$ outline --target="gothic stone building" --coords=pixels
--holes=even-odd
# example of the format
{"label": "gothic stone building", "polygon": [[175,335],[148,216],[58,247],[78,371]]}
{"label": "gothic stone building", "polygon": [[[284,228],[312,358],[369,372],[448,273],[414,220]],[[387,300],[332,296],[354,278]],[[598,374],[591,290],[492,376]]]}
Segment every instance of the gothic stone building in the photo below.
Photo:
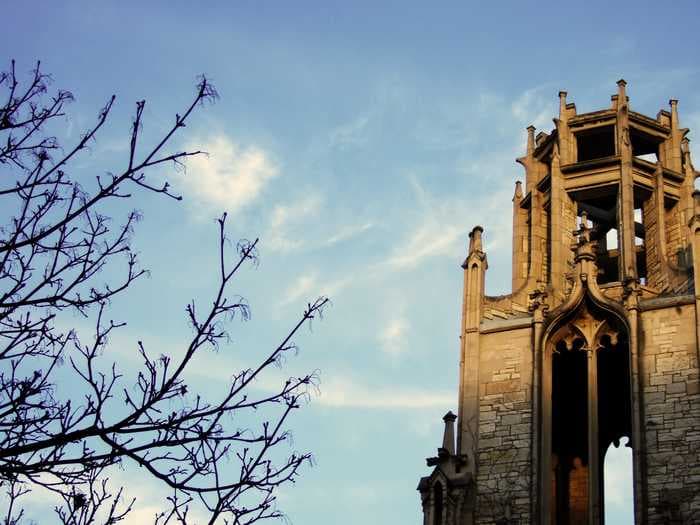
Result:
{"label": "gothic stone building", "polygon": [[479,225],[471,231],[464,272],[458,417],[446,414],[444,441],[436,456],[427,460],[433,472],[419,482],[425,525],[503,524],[602,524],[604,517],[603,465],[607,448],[626,436],[632,449],[635,524],[700,523],[700,390],[698,360],[700,329],[700,263],[700,192],[693,191],[697,172],[693,169],[686,129],[680,127],[676,100],[654,118],[632,111],[622,79],[608,109],[580,114],[562,91],[554,130],[548,134],[528,127],[526,155],[516,160],[524,167],[526,184],[516,183],[513,203],[512,294],[496,297],[483,294],[487,263]]}

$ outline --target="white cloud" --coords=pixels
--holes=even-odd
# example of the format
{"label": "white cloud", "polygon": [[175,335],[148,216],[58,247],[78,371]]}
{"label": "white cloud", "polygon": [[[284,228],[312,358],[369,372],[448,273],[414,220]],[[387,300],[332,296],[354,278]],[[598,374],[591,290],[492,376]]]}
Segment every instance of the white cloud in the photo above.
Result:
{"label": "white cloud", "polygon": [[[510,255],[512,220],[510,210],[513,188],[506,186],[477,200],[472,195],[446,196],[436,196],[426,191],[419,183],[414,181],[417,204],[413,210],[413,216],[406,219],[407,230],[389,250],[383,261],[371,268],[364,275],[374,277],[383,275],[388,271],[418,271],[426,265],[433,263],[428,259],[447,258],[455,262],[461,262],[460,258],[466,257],[468,244],[468,233],[475,225],[482,225],[484,229],[484,248],[493,261],[505,261]],[[509,265],[493,265],[486,282],[488,294],[506,293],[510,290],[503,289],[504,283],[509,286],[510,280],[504,281],[501,277],[510,273]]]}
{"label": "white cloud", "polygon": [[258,198],[261,193],[270,180],[279,175],[278,167],[272,162],[266,152],[255,146],[243,147],[224,134],[217,134],[206,139],[193,141],[188,150],[201,149],[209,154],[190,157],[187,163],[187,169],[182,178],[183,183],[200,204],[217,206],[231,214],[235,214]]}
{"label": "white cloud", "polygon": [[377,387],[359,383],[348,376],[327,378],[323,375],[319,395],[313,402],[326,406],[340,408],[395,409],[444,408],[453,406],[457,402],[456,394],[451,391],[445,391],[409,389],[400,386],[386,387]]}
{"label": "white cloud", "polygon": [[418,212],[413,223],[417,225],[393,248],[384,264],[389,268],[397,270],[414,268],[426,258],[441,255],[454,254],[458,247],[458,240],[464,236],[467,226],[461,221],[457,222],[455,218],[460,216],[457,210],[466,208],[466,203],[460,199],[438,199],[429,194],[415,178],[411,178],[411,183],[417,203]]}
{"label": "white cloud", "polygon": [[280,304],[282,306],[298,301],[302,298],[306,298],[308,299],[313,289],[317,287],[316,275],[302,275],[293,282],[287,289]]}
{"label": "white cloud", "polygon": [[327,297],[332,298],[350,283],[350,278],[342,278],[342,279],[320,282],[315,272],[299,276],[287,289],[278,305],[281,307],[298,302],[308,302],[322,295]]}
{"label": "white cloud", "polygon": [[312,194],[288,205],[276,205],[272,212],[269,229],[263,240],[265,248],[279,252],[285,252],[300,248],[306,243],[304,236],[307,228],[303,228],[304,220],[317,215],[321,207],[322,199],[318,194]]}
{"label": "white cloud", "polygon": [[381,345],[382,351],[391,356],[395,357],[403,353],[406,349],[406,338],[408,330],[408,324],[406,320],[402,318],[394,318],[388,322],[379,335],[379,340]]}
{"label": "white cloud", "polygon": [[420,226],[409,235],[406,241],[396,248],[388,261],[388,265],[398,269],[405,269],[417,266],[425,258],[441,255],[454,254],[456,249],[457,242],[464,234],[464,227],[453,224],[441,224],[433,220]]}
{"label": "white cloud", "polygon": [[[521,126],[533,125],[539,129],[547,129],[548,132],[553,126],[551,118],[559,113],[555,105],[558,100],[556,97],[551,96],[549,85],[542,85],[524,91],[511,105],[511,114]],[[525,148],[524,131],[516,129],[512,130],[519,132],[518,138],[522,137],[522,146],[523,154]]]}
{"label": "white cloud", "polygon": [[331,246],[339,242],[344,241],[361,234],[369,230],[375,226],[370,222],[366,222],[366,223],[354,225],[350,225],[342,228],[335,234],[328,238],[325,244]]}

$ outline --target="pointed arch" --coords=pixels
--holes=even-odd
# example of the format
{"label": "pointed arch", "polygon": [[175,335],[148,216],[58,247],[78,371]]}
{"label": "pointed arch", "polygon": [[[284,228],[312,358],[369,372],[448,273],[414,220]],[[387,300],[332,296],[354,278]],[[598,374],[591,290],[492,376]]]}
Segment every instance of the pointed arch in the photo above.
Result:
{"label": "pointed arch", "polygon": [[630,330],[630,324],[624,308],[617,303],[605,297],[595,281],[589,281],[586,274],[581,274],[574,287],[567,301],[552,311],[544,322],[540,352],[547,346],[553,334],[575,316],[584,301],[588,301],[604,315],[610,315],[623,326],[628,334]]}
{"label": "pointed arch", "polygon": [[[604,502],[602,469],[604,452],[619,429],[611,421],[614,416],[624,419],[622,429],[632,432],[631,412],[630,325],[624,307],[605,297],[598,287],[593,275],[591,281],[585,273],[579,273],[568,299],[562,305],[551,312],[544,324],[537,354],[540,363],[540,437],[539,443],[541,507],[546,514],[552,513],[557,522],[567,523],[592,516],[593,522],[598,523]],[[610,392],[617,387],[621,376],[627,379],[628,387],[623,387],[624,394],[620,402],[612,398]],[[606,404],[611,402],[617,405],[611,412]],[[615,354],[615,359],[610,359],[609,354]]]}

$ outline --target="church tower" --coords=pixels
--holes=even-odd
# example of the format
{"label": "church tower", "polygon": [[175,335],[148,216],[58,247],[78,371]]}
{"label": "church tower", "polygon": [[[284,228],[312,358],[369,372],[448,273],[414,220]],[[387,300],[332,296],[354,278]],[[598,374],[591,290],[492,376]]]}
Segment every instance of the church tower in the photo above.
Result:
{"label": "church tower", "polygon": [[512,524],[602,525],[606,498],[603,474],[606,451],[626,437],[631,450],[635,524],[700,523],[700,385],[698,361],[700,326],[700,239],[700,193],[693,189],[697,173],[691,159],[687,129],[680,127],[676,100],[652,118],[631,110],[625,80],[619,80],[609,108],[579,115],[565,92],[559,92],[559,113],[549,134],[527,127],[526,154],[517,160],[525,169],[525,183],[516,182],[513,200],[512,294],[496,297],[486,296],[484,286],[488,265],[480,225],[470,232],[468,254],[462,266],[464,274],[458,415],[446,414],[444,439],[436,457],[427,459],[432,472],[419,483],[425,525]]}

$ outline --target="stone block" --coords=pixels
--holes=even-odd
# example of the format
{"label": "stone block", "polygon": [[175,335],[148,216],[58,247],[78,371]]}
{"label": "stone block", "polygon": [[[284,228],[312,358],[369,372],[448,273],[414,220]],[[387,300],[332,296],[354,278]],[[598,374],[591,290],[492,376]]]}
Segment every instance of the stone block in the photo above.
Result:
{"label": "stone block", "polygon": [[486,394],[501,394],[507,392],[512,392],[516,391],[520,389],[520,379],[513,379],[511,380],[503,381],[487,383],[486,386]]}
{"label": "stone block", "polygon": [[517,391],[515,392],[508,392],[504,393],[504,400],[507,402],[522,402],[526,400],[526,392],[522,391]]}
{"label": "stone block", "polygon": [[510,434],[515,436],[518,435],[529,435],[531,428],[530,424],[524,423],[522,424],[515,424],[510,427]]}
{"label": "stone block", "polygon": [[664,392],[655,392],[653,393],[649,393],[644,396],[645,402],[648,404],[658,403],[662,403],[665,402],[665,397],[666,397]]}
{"label": "stone block", "polygon": [[482,411],[479,415],[480,422],[481,421],[495,421],[497,413],[498,412],[491,410],[493,411]]}
{"label": "stone block", "polygon": [[516,425],[521,423],[522,415],[517,413],[515,414],[510,414],[502,416],[500,422],[501,425]]}
{"label": "stone block", "polygon": [[668,384],[666,387],[666,393],[672,394],[685,393],[686,393],[686,383],[684,382],[676,382],[674,383]]}
{"label": "stone block", "polygon": [[661,385],[670,384],[672,381],[672,377],[669,375],[652,375],[650,379],[650,384],[653,385]]}
{"label": "stone block", "polygon": [[500,446],[502,443],[502,439],[500,438],[491,438],[493,439],[488,439],[480,440],[479,443],[479,448],[492,448]]}
{"label": "stone block", "polygon": [[485,435],[494,432],[495,428],[495,423],[485,423],[480,425],[479,429],[480,435],[484,436]]}

